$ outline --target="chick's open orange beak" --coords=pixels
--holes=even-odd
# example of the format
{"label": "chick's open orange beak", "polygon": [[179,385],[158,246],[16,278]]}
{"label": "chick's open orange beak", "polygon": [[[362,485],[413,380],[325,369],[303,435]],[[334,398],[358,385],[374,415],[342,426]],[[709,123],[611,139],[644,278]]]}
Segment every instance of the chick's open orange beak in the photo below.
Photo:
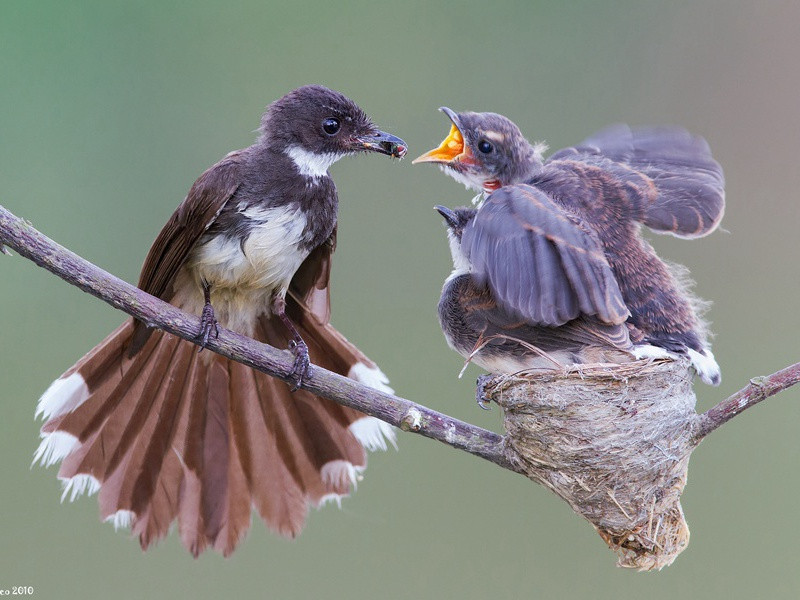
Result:
{"label": "chick's open orange beak", "polygon": [[452,122],[450,131],[448,135],[437,148],[433,149],[413,160],[412,164],[427,162],[440,163],[445,163],[460,162],[466,164],[475,164],[474,158],[469,148],[465,146],[463,136],[456,123],[457,118],[457,114],[443,106],[440,110],[444,112],[450,117]]}

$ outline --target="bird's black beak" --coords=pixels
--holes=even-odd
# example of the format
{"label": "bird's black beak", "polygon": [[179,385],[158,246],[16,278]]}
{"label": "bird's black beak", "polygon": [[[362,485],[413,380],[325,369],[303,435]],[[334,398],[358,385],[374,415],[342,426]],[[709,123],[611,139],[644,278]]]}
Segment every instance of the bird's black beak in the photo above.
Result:
{"label": "bird's black beak", "polygon": [[446,164],[457,162],[467,165],[474,165],[475,161],[469,148],[464,142],[459,115],[454,111],[446,107],[440,107],[440,111],[446,114],[451,121],[451,128],[447,137],[443,140],[439,146],[420,156],[413,160],[412,164],[425,162],[442,163]]}
{"label": "bird's black beak", "polygon": [[448,227],[455,230],[457,228],[458,222],[457,215],[450,209],[442,205],[438,205],[434,207],[446,221]]}
{"label": "bird's black beak", "polygon": [[461,124],[459,115],[455,111],[445,106],[439,107],[439,111],[444,113],[459,130],[461,129]]}
{"label": "bird's black beak", "polygon": [[407,144],[401,139],[388,133],[381,131],[377,131],[376,133],[356,137],[355,141],[356,149],[360,150],[377,152],[383,154],[396,158],[402,158],[407,153]]}

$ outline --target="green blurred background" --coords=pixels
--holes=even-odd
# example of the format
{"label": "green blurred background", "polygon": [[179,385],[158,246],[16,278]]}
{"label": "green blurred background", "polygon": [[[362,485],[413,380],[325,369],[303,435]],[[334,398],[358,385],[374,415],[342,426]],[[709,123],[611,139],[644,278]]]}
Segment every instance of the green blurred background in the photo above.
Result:
{"label": "green blurred background", "polygon": [[[133,282],[150,243],[198,174],[230,150],[250,144],[265,104],[300,84],[318,82],[339,89],[359,102],[381,127],[405,138],[414,157],[440,141],[449,127],[438,106],[506,113],[534,140],[547,140],[554,149],[570,145],[610,122],[638,124],[678,123],[706,137],[726,170],[728,208],[723,231],[693,243],[660,236],[652,241],[663,256],[691,267],[699,295],[713,300],[714,349],[724,374],[718,390],[697,384],[699,408],[706,409],[749,381],[799,359],[798,189],[800,2],[593,2],[345,3],[64,1],[4,0],[0,8],[0,202],[73,251]],[[62,505],[54,469],[28,469],[39,434],[33,415],[36,400],[49,383],[122,320],[123,315],[20,258],[0,257],[0,483],[0,588],[34,585],[37,598],[264,597],[421,598],[800,598],[800,388],[788,391],[739,417],[706,440],[694,455],[683,503],[693,540],[674,565],[655,575],[622,571],[593,529],[553,495],[519,476],[426,439],[401,434],[398,451],[372,455],[366,478],[341,510],[312,511],[305,533],[293,542],[275,538],[259,521],[230,560],[210,552],[194,561],[173,535],[144,555],[135,541],[99,522],[95,498]],[[472,400],[476,368],[458,381],[461,359],[447,349],[438,328],[434,306],[450,266],[443,226],[432,205],[465,203],[472,195],[430,167],[364,156],[343,161],[333,168],[341,199],[339,247],[334,267],[334,324],[382,365],[399,394],[468,421],[498,429],[499,411],[481,412]]]}

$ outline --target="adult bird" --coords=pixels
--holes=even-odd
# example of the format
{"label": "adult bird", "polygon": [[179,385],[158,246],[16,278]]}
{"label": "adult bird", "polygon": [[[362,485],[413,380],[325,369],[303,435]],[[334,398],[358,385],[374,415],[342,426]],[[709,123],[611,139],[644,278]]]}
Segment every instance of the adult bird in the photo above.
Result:
{"label": "adult bird", "polygon": [[[98,491],[101,517],[117,526],[130,526],[144,548],[165,535],[176,517],[182,542],[195,556],[210,546],[228,556],[249,528],[253,508],[276,533],[293,538],[301,530],[309,507],[344,497],[366,464],[365,449],[386,448],[386,440],[394,444],[393,430],[382,422],[302,390],[293,391],[286,383],[210,352],[198,352],[195,344],[129,319],[54,382],[41,398],[36,412],[46,418],[35,460],[47,466],[63,459],[59,473],[65,498]],[[261,120],[260,135],[252,146],[229,154],[199,177],[149,249],[138,287],[202,318],[197,342],[203,347],[219,325],[278,347],[290,347],[296,356],[292,376],[295,389],[311,372],[310,362],[387,391],[389,382],[379,368],[330,325],[329,274],[336,241],[338,197],[328,167],[346,155],[367,151],[400,157],[406,152],[403,140],[378,130],[364,111],[344,95],[316,84],[296,89],[269,105]]]}
{"label": "adult bird", "polygon": [[[713,158],[705,140],[673,127],[634,129],[620,124],[599,132],[575,147],[563,149],[543,160],[544,144],[530,144],[511,120],[494,113],[456,112],[442,108],[451,121],[451,132],[439,146],[413,161],[436,163],[451,177],[480,192],[476,208],[450,213],[440,209],[448,222],[455,268],[443,291],[439,314],[448,341],[461,355],[484,357],[484,367],[495,373],[542,365],[542,356],[586,363],[596,346],[610,351],[605,357],[658,356],[668,352],[687,354],[703,382],[718,385],[721,373],[709,346],[707,326],[701,317],[703,303],[691,295],[685,270],[664,263],[640,234],[641,223],[658,233],[667,233],[684,238],[703,237],[716,229],[724,213],[724,180],[721,167]],[[504,335],[516,341],[515,352],[479,345],[502,340]]]}

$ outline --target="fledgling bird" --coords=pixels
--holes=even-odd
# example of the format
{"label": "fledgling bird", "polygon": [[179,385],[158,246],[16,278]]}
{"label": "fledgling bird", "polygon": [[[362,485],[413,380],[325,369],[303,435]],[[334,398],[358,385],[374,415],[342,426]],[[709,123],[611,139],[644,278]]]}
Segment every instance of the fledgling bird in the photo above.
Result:
{"label": "fledgling bird", "polygon": [[[372,450],[394,444],[394,431],[385,423],[302,390],[292,391],[286,383],[211,352],[199,352],[194,344],[130,319],[56,380],[41,398],[36,413],[46,418],[35,460],[47,466],[61,460],[62,499],[99,491],[100,516],[116,526],[130,526],[144,548],[165,535],[176,517],[183,545],[196,556],[209,545],[228,556],[249,528],[253,508],[274,531],[293,538],[302,528],[309,507],[346,496],[366,464],[365,448]],[[220,325],[277,347],[291,347],[296,357],[292,374],[297,387],[310,373],[310,362],[386,391],[392,391],[380,369],[330,325],[329,275],[336,238],[338,198],[328,168],[343,156],[368,151],[402,158],[406,150],[403,140],[378,130],[362,109],[344,95],[316,84],[299,88],[270,104],[262,118],[259,137],[251,147],[232,152],[200,176],[157,237],[144,262],[138,287],[202,318],[202,329],[197,339],[202,348]]]}
{"label": "fledgling bird", "polygon": [[[440,318],[449,342],[461,355],[472,356],[479,347],[468,343],[474,338],[480,342],[511,331],[524,334],[521,339],[539,351],[498,352],[508,364],[482,365],[492,372],[515,372],[528,363],[542,367],[542,352],[585,362],[598,342],[623,362],[624,356],[658,356],[670,352],[687,354],[702,381],[717,386],[721,374],[707,341],[708,331],[698,312],[701,303],[688,292],[688,280],[680,271],[662,262],[640,234],[641,223],[654,231],[686,238],[702,237],[716,229],[724,213],[724,180],[721,167],[712,157],[706,141],[681,129],[669,127],[632,130],[623,124],[603,130],[574,147],[563,149],[544,160],[545,145],[529,143],[511,120],[494,113],[455,112],[442,107],[452,123],[450,133],[441,145],[413,161],[437,163],[451,177],[480,193],[477,209],[441,211],[448,223],[455,269],[446,283],[440,305]],[[575,328],[583,335],[590,331],[590,338],[576,339]],[[623,324],[629,341],[620,335]],[[548,336],[557,331],[556,342]],[[486,301],[473,301],[476,294]],[[537,341],[544,335],[544,348]]]}
{"label": "fledgling bird", "polygon": [[[445,282],[438,307],[439,321],[448,344],[458,352],[491,373],[511,373],[534,368],[552,368],[570,364],[606,362],[625,362],[633,360],[634,347],[630,340],[624,314],[597,316],[580,315],[559,325],[547,325],[542,322],[521,316],[512,303],[497,300],[491,289],[476,276],[470,260],[462,245],[465,230],[471,227],[478,213],[476,208],[460,207],[453,210],[438,205],[437,210],[446,220],[454,270]],[[599,286],[604,285],[617,292],[607,272],[607,265],[599,264],[586,269],[587,276],[596,278],[592,284]]]}

